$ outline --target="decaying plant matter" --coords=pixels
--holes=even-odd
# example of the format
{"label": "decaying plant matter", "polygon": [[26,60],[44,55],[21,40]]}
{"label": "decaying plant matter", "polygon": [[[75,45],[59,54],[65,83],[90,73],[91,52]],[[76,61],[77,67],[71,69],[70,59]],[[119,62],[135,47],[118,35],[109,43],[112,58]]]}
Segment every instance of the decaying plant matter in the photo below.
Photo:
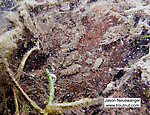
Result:
{"label": "decaying plant matter", "polygon": [[[0,83],[0,113],[5,114],[65,114],[69,115],[76,114],[90,115],[101,114],[124,114],[125,112],[128,114],[149,114],[149,100],[150,69],[149,65],[150,61],[149,54],[150,32],[150,2],[146,0],[79,0],[13,0],[10,2],[6,0],[1,0],[0,3]],[[129,109],[131,108],[113,109],[103,107],[103,97],[137,97],[142,99],[141,108]]]}
{"label": "decaying plant matter", "polygon": [[[79,106],[83,105],[87,105],[93,102],[102,101],[103,101],[103,98],[102,97],[90,99],[90,98],[81,99],[81,100],[69,103],[55,103],[53,104],[54,89],[53,83],[52,76],[49,72],[48,69],[45,70],[49,80],[50,88],[50,94],[49,101],[47,105],[44,110],[37,105],[34,101],[30,99],[28,95],[26,94],[18,83],[17,81],[20,77],[21,76],[20,71],[22,71],[24,67],[26,61],[29,56],[32,52],[33,51],[38,49],[39,51],[39,48],[35,48],[37,47],[33,48],[25,54],[22,60],[17,73],[16,77],[15,77],[13,72],[12,71],[9,67],[9,65],[6,58],[3,61],[6,67],[10,77],[11,78],[13,82],[16,87],[29,102],[39,113],[44,113],[44,115],[47,115],[48,113],[53,114],[62,114],[62,112],[61,111],[66,108]],[[16,113],[19,112],[18,109]]]}
{"label": "decaying plant matter", "polygon": [[[27,59],[32,52],[32,51],[37,49],[40,50],[37,48],[33,48],[25,54],[22,60],[20,65],[16,76],[18,76],[19,77],[15,77],[14,74],[9,67],[6,57],[3,61],[6,67],[10,77],[11,78],[13,82],[16,87],[29,102],[39,113],[43,113],[45,115],[49,114],[47,113],[54,114],[62,114],[63,109],[76,107],[81,106],[86,106],[90,104],[95,102],[102,103],[104,99],[103,97],[93,98],[85,98],[78,101],[67,103],[53,103],[54,93],[54,87],[52,77],[53,76],[57,77],[56,76],[49,73],[48,69],[45,70],[49,80],[50,90],[50,94],[49,101],[45,108],[43,109],[41,108],[31,99],[29,97],[23,90],[19,84],[18,85],[17,78],[20,78],[20,70],[23,70],[25,63]],[[131,76],[130,75],[130,71],[132,71],[132,69],[129,71],[121,78],[120,83],[119,85],[115,86],[108,87],[110,86],[110,85],[105,89],[104,93],[106,93],[111,90],[120,90],[123,85],[129,80]],[[148,58],[149,61],[150,56],[149,56],[150,54],[142,58]],[[116,95],[115,93],[112,95]],[[18,109],[16,113],[19,111]],[[134,69],[136,67],[135,65]],[[14,97],[16,95],[15,93]],[[109,96],[112,97],[114,96]]]}

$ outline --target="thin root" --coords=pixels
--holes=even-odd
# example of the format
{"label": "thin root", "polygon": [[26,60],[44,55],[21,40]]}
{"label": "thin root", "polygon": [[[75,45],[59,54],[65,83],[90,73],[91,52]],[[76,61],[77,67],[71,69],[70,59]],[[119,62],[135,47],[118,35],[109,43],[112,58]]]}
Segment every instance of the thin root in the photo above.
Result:
{"label": "thin root", "polygon": [[10,76],[12,80],[16,87],[22,94],[30,103],[33,107],[41,113],[43,113],[43,111],[34,101],[30,99],[28,95],[25,93],[16,80],[14,76],[14,74],[9,67],[9,65],[7,61],[7,59],[4,59],[3,61]]}
{"label": "thin root", "polygon": [[14,87],[13,90],[13,91],[15,103],[16,110],[15,115],[19,115],[19,109],[17,97],[16,92]]}
{"label": "thin root", "polygon": [[23,58],[19,66],[18,71],[16,77],[17,82],[19,80],[25,65],[27,58],[30,56],[33,51],[41,49],[39,47],[39,43],[36,47],[34,47],[28,51],[28,52],[24,54]]}

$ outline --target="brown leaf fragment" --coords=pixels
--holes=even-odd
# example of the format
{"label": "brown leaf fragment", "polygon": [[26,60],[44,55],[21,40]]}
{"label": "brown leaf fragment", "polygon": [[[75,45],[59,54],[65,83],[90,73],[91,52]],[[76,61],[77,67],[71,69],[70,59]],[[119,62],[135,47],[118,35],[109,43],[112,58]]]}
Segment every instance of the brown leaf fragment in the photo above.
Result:
{"label": "brown leaf fragment", "polygon": [[103,60],[100,56],[99,58],[97,58],[92,68],[92,71],[96,71],[100,66],[102,64]]}
{"label": "brown leaf fragment", "polygon": [[66,76],[70,75],[75,74],[80,71],[81,65],[77,64],[75,64],[70,66],[66,69],[64,69],[60,71],[60,76]]}

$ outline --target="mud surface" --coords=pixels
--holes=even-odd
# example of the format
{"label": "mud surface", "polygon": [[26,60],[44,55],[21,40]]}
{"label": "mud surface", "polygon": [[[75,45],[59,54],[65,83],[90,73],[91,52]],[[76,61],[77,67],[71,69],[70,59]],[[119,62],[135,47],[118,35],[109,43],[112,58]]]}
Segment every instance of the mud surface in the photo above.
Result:
{"label": "mud surface", "polygon": [[[27,60],[24,70],[20,79],[18,82],[22,88],[40,107],[44,108],[47,103],[49,96],[49,88],[47,76],[45,74],[45,68],[48,68],[50,72],[56,75],[57,77],[55,84],[55,93],[54,102],[72,102],[86,97],[95,98],[100,96],[107,97],[117,97],[142,98],[142,108],[126,109],[112,109],[104,108],[102,103],[94,103],[84,107],[72,108],[69,110],[64,110],[64,114],[69,115],[75,114],[79,115],[82,114],[86,115],[117,114],[149,114],[149,72],[148,67],[149,62],[150,24],[150,14],[145,11],[148,9],[140,9],[136,3],[127,0],[123,1],[110,0],[109,2],[104,0],[87,0],[83,1],[73,0],[70,1],[66,0],[61,0],[51,5],[46,4],[40,5],[36,5],[28,4],[23,2],[20,6],[16,7],[17,11],[12,11],[18,13],[19,17],[19,22],[8,22],[3,26],[10,29],[11,32],[13,28],[17,28],[19,23],[22,23],[21,29],[23,34],[18,35],[22,37],[16,42],[17,46],[14,52],[13,59],[10,60],[10,67],[15,73],[24,54],[33,47],[39,40],[41,51],[34,51]],[[0,113],[5,114],[15,113],[15,107],[13,95],[7,91],[12,92],[12,86],[6,82],[8,79],[1,77],[2,81],[0,84],[2,90],[0,96],[3,100],[0,104]],[[18,96],[17,96],[20,108],[20,114],[38,114],[24,99],[17,90]],[[143,7],[149,6],[149,1],[142,1],[137,2]],[[22,15],[21,11],[25,9],[29,15]],[[107,85],[113,83],[115,87],[108,89]],[[1,11],[5,10],[3,7],[4,1],[0,5]],[[1,33],[7,32],[7,29],[3,29]],[[4,88],[5,84],[10,88]],[[14,104],[10,108],[10,103]],[[17,36],[12,39],[18,39]]]}

